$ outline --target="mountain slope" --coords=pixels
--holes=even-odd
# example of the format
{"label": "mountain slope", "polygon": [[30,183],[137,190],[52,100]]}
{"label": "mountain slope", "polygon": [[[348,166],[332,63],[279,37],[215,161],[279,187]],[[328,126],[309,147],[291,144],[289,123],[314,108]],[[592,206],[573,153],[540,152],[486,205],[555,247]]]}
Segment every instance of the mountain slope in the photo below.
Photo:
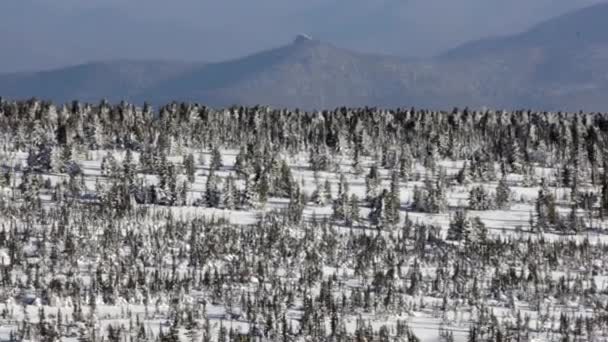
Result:
{"label": "mountain slope", "polygon": [[608,108],[608,101],[600,94],[608,88],[608,23],[608,2],[572,12],[540,24],[521,34],[505,37],[490,38],[465,44],[440,55],[436,63],[456,68],[469,68],[474,79],[484,84],[486,89],[502,94],[514,104],[553,109],[561,108],[594,110]]}
{"label": "mountain slope", "polygon": [[47,71],[27,73],[17,73],[0,75],[0,95],[11,98],[21,98],[38,97],[59,102],[66,102],[76,99],[83,101],[96,102],[103,98],[113,101],[130,100],[134,94],[172,76],[183,73],[195,66],[191,64],[176,62],[152,61],[113,61],[111,62],[96,62]]}
{"label": "mountain slope", "polygon": [[320,109],[341,106],[400,106],[404,105],[443,106],[447,103],[463,105],[472,102],[456,83],[457,79],[443,79],[434,66],[426,63],[411,62],[395,57],[363,54],[339,48],[319,41],[299,38],[289,45],[224,63],[208,64],[189,73],[160,83],[156,86],[141,93],[137,97],[140,101],[147,99],[163,102],[174,100],[198,101],[217,106],[237,104],[262,104],[310,109]]}
{"label": "mountain slope", "polygon": [[0,75],[0,95],[15,98],[37,96],[62,102],[71,100],[96,101],[103,97],[113,100],[146,101],[159,104],[175,100],[200,102],[215,106],[264,104],[282,107],[299,107],[305,109],[318,109],[342,106],[418,106],[449,109],[454,106],[517,108],[528,107],[551,110],[607,110],[608,103],[608,43],[608,3],[573,12],[545,22],[523,33],[507,37],[490,38],[466,44],[431,60],[414,61],[388,56],[358,53],[302,36],[290,44],[222,63],[192,64],[168,62],[129,62],[93,63],[44,72]]}

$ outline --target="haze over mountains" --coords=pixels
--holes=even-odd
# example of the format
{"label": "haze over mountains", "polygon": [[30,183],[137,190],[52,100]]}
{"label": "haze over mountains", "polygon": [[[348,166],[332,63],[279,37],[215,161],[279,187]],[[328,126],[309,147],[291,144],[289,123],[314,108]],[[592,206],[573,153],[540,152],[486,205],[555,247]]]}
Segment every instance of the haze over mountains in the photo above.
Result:
{"label": "haze over mountains", "polygon": [[458,106],[515,108],[528,107],[551,110],[600,110],[608,108],[608,101],[604,95],[608,87],[608,4],[602,3],[547,20],[522,33],[470,42],[432,58],[414,61],[403,58],[357,52],[319,40],[298,39],[289,44],[225,62],[203,63],[140,61],[135,60],[93,63],[41,72],[0,74],[0,95],[13,98],[38,97],[63,102],[75,99],[98,102],[101,97],[114,101],[123,99],[139,102],[147,101],[157,104],[172,100],[198,101],[215,106],[238,104],[264,104],[311,109],[341,106],[420,106],[438,108]]}
{"label": "haze over mountains", "polygon": [[0,72],[28,71],[54,68],[100,60],[133,59],[196,61],[221,61],[237,58],[255,51],[265,50],[285,43],[301,32],[306,32],[319,39],[351,50],[411,57],[430,57],[471,40],[489,36],[519,33],[549,18],[605,0],[458,0],[318,0],[296,1],[272,0],[253,1],[231,0],[216,1],[206,0],[182,0],[175,2],[160,0],[2,0],[0,4],[0,41],[3,52],[0,56]]}

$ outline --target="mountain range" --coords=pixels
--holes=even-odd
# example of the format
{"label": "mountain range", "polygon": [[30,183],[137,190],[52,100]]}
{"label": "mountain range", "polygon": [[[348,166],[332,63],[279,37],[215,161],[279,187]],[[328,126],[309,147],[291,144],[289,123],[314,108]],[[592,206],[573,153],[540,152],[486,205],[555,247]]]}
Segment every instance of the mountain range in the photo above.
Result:
{"label": "mountain range", "polygon": [[126,100],[140,103],[144,101],[159,104],[174,100],[195,101],[215,106],[266,104],[274,106],[310,109],[332,108],[339,106],[412,106],[448,109],[455,106],[514,108],[531,108],[551,110],[580,110],[601,111],[608,107],[608,47],[608,4],[602,3],[571,12],[543,22],[522,33],[507,36],[487,38],[463,44],[434,58],[416,60],[384,55],[357,52],[304,36],[299,36],[290,44],[228,61],[208,63],[124,60],[90,63],[38,72],[23,72],[0,74],[0,95],[9,98],[23,98],[36,97],[65,103],[74,99],[91,102],[105,98],[111,101]]}

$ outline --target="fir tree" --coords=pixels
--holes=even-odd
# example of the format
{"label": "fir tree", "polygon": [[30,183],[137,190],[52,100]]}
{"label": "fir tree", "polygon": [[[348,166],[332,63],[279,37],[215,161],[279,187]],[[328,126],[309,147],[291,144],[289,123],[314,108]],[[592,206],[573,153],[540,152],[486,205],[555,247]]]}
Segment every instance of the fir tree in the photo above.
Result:
{"label": "fir tree", "polygon": [[252,181],[251,181],[247,178],[245,182],[245,186],[243,190],[240,195],[239,206],[242,209],[248,209],[254,207],[256,204],[256,200],[257,194],[255,190],[254,186],[252,186]]}
{"label": "fir tree", "polygon": [[393,171],[391,174],[390,192],[387,194],[386,203],[386,219],[388,223],[393,224],[397,224],[399,221],[399,215],[401,203],[400,196],[400,184],[399,175],[397,171]]}
{"label": "fir tree", "polygon": [[510,206],[511,195],[511,191],[508,185],[507,180],[504,175],[498,183],[496,190],[495,204],[498,209],[507,210]]}
{"label": "fir tree", "polygon": [[325,203],[331,203],[332,201],[332,190],[330,181],[327,178],[324,183],[322,196],[324,199]]}
{"label": "fir tree", "polygon": [[222,157],[220,152],[218,148],[214,147],[211,152],[210,170],[215,171],[219,170],[223,165]]}
{"label": "fir tree", "polygon": [[183,168],[188,180],[190,183],[194,183],[195,179],[195,175],[196,171],[194,157],[192,153],[189,154],[183,158]]}
{"label": "fir tree", "polygon": [[465,211],[460,210],[455,212],[450,223],[447,234],[447,240],[452,240],[457,241],[468,240],[472,229],[471,221],[469,220]]}
{"label": "fir tree", "polygon": [[465,161],[462,168],[459,171],[456,177],[457,182],[461,185],[467,185],[471,182],[470,179],[470,172],[467,161]]}
{"label": "fir tree", "polygon": [[358,223],[360,219],[359,198],[354,194],[352,194],[349,200],[349,205],[347,219],[347,223],[350,227],[353,223]]}
{"label": "fir tree", "polygon": [[257,199],[260,205],[265,205],[267,201],[268,198],[269,186],[267,175],[266,173],[262,172],[257,182],[257,187],[256,185],[257,193]]}
{"label": "fir tree", "polygon": [[473,210],[488,210],[492,208],[492,202],[489,196],[484,187],[480,185],[481,186],[476,186],[471,189],[469,193],[469,208]]}
{"label": "fir tree", "polygon": [[204,199],[207,206],[215,208],[219,206],[221,199],[219,188],[219,179],[214,172],[211,172],[207,179]]}
{"label": "fir tree", "polygon": [[365,180],[366,188],[366,200],[371,203],[380,193],[380,188],[379,190],[381,179],[380,181],[380,176],[376,165],[372,165],[368,174]]}
{"label": "fir tree", "polygon": [[225,180],[223,192],[223,204],[226,209],[235,209],[237,204],[237,191],[234,183],[234,179],[231,174]]}

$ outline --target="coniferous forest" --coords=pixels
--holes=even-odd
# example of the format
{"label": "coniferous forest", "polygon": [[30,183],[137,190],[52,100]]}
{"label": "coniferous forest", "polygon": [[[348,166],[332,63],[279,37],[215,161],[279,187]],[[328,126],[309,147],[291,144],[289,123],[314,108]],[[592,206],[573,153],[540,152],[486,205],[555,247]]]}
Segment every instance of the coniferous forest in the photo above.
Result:
{"label": "coniferous forest", "polygon": [[255,106],[215,109],[192,103],[172,103],[159,108],[108,102],[56,104],[36,100],[0,100],[0,341],[90,341],[94,342],[185,341],[608,341],[608,118],[607,114],[454,109],[440,112],[420,109],[339,108],[312,112]]}

